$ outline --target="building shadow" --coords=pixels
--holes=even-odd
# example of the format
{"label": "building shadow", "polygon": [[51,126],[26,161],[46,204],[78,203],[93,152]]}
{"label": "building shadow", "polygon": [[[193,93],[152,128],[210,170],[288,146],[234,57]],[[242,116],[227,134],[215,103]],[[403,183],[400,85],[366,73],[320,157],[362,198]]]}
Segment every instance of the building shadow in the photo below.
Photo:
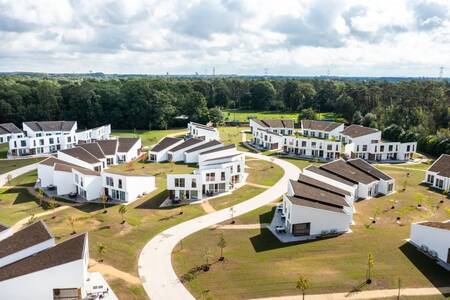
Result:
{"label": "building shadow", "polygon": [[164,190],[145,201],[133,208],[138,209],[159,209],[163,210],[167,209],[171,209],[174,207],[163,207],[161,208],[160,206],[168,196],[168,190]]}
{"label": "building shadow", "polygon": [[[417,249],[416,247],[409,243],[405,243],[399,247],[402,252],[414,265],[437,289],[450,286],[450,271],[445,270],[444,268],[440,266],[432,259]],[[445,293],[441,290],[443,297],[450,297],[450,292]]]}
{"label": "building shadow", "polygon": [[264,224],[267,223],[267,224],[271,223],[272,220],[275,213],[276,207],[275,205],[271,210],[259,215],[259,222],[260,224]]}

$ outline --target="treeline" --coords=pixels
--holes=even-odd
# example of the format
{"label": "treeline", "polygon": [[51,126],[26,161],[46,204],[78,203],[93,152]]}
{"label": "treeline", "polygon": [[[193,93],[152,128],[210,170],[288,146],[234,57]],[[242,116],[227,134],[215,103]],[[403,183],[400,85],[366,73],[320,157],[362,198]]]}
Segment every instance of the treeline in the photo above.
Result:
{"label": "treeline", "polygon": [[431,154],[450,153],[449,131],[450,113],[450,83],[443,81],[403,81],[397,82],[369,81],[309,80],[250,80],[233,78],[215,79],[125,78],[94,79],[90,78],[56,78],[44,79],[35,77],[18,76],[0,78],[0,122],[13,122],[18,125],[25,120],[54,120],[58,119],[77,120],[80,128],[97,126],[109,122],[115,129],[163,129],[177,125],[181,116],[185,116],[191,120],[199,122],[215,121],[220,122],[222,118],[219,108],[299,112],[307,110],[319,112],[334,112],[342,116],[350,123],[358,123],[379,128],[382,131],[395,124],[400,134],[395,135],[385,132],[385,137],[391,140],[417,139],[421,149]]}

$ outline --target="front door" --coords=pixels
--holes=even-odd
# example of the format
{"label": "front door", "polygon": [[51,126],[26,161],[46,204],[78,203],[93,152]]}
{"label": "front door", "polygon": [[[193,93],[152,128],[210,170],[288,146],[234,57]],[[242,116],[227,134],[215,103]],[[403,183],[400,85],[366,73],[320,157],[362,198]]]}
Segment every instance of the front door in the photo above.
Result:
{"label": "front door", "polygon": [[109,194],[109,189],[108,188],[104,188],[104,193],[108,198]]}
{"label": "front door", "polygon": [[295,236],[306,236],[310,235],[310,224],[312,223],[299,223],[297,224],[293,224],[292,227],[292,234]]}

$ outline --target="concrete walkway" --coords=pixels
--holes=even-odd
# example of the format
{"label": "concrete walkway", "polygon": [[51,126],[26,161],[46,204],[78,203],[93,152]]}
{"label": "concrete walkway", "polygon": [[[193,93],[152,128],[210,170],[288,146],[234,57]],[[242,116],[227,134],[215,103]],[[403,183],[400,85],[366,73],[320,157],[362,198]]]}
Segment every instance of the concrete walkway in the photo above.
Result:
{"label": "concrete walkway", "polygon": [[265,223],[258,223],[256,224],[239,224],[219,225],[215,225],[211,226],[211,228],[218,229],[240,230],[244,230],[259,229],[266,228],[271,224]]}
{"label": "concrete walkway", "polygon": [[98,272],[107,277],[118,278],[123,280],[131,284],[137,285],[141,283],[140,282],[139,278],[128,273],[119,270],[109,265],[95,261],[94,259],[90,259],[89,262],[89,271],[92,272]]}
{"label": "concrete walkway", "polygon": [[[320,294],[307,295],[304,299],[313,300],[328,300],[369,299],[397,298],[398,294],[398,289],[384,289],[382,290],[371,290],[352,293],[342,293]],[[426,296],[439,295],[443,294],[450,293],[450,287],[445,287],[441,288],[404,288],[400,290],[400,296],[407,296],[411,297],[416,296]],[[275,297],[263,298],[251,299],[254,300],[297,300],[301,299],[301,295],[296,295],[294,296],[287,296]]]}
{"label": "concrete walkway", "polygon": [[216,211],[212,205],[210,204],[208,200],[204,201],[200,204],[203,209],[206,213],[211,213]]}
{"label": "concrete walkway", "polygon": [[[231,218],[230,209],[226,208],[191,220],[177,225],[164,231],[156,236],[145,245],[140,255],[138,265],[138,271],[145,290],[150,299],[154,300],[179,299],[185,300],[194,298],[180,281],[173,268],[171,258],[172,251],[179,241],[196,232],[227,220]],[[239,216],[276,200],[286,191],[288,180],[298,178],[301,169],[286,161],[257,154],[249,153],[245,153],[247,157],[256,158],[272,162],[280,166],[285,172],[282,178],[269,189],[248,200],[233,206],[235,217]]]}
{"label": "concrete walkway", "polygon": [[0,188],[8,182],[8,177],[10,174],[11,178],[12,179],[13,179],[24,174],[37,169],[38,162],[33,164],[27,165],[10,171],[6,173],[2,174],[0,174]]}
{"label": "concrete walkway", "polygon": [[264,185],[259,184],[250,182],[246,182],[246,185],[254,187],[266,189],[270,188],[270,186]]}

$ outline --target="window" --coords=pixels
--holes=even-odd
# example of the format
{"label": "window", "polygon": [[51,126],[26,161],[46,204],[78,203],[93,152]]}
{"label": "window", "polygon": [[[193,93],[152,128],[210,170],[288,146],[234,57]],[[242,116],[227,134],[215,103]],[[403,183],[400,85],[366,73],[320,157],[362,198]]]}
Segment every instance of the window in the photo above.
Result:
{"label": "window", "polygon": [[385,149],[384,145],[381,145],[380,148],[380,152],[384,152],[384,147]]}
{"label": "window", "polygon": [[239,165],[237,165],[237,172],[240,173],[241,171],[241,166]]}
{"label": "window", "polygon": [[306,141],[302,141],[301,145],[303,146],[301,147],[306,147]]}
{"label": "window", "polygon": [[75,174],[75,182],[78,183],[79,183],[79,178],[78,174]]}
{"label": "window", "polygon": [[185,185],[185,179],[183,178],[176,178],[175,181],[175,187],[184,187]]}
{"label": "window", "polygon": [[206,181],[215,181],[215,173],[207,173],[206,176]]}
{"label": "window", "polygon": [[324,138],[327,139],[329,138],[329,134],[324,134]]}
{"label": "window", "polygon": [[392,183],[388,184],[388,192],[389,192],[393,191],[393,187],[394,185],[395,184]]}
{"label": "window", "polygon": [[50,138],[49,141],[50,144],[54,144],[54,138]]}
{"label": "window", "polygon": [[194,188],[196,188],[197,187],[196,180],[197,179],[193,178],[191,183],[191,187]]}
{"label": "window", "polygon": [[427,182],[429,183],[433,183],[434,181],[434,175],[430,175],[430,173],[427,177]]}
{"label": "window", "polygon": [[42,133],[36,133],[36,137],[41,137],[42,135]]}
{"label": "window", "polygon": [[83,177],[80,177],[80,184],[83,188],[84,185],[84,182]]}
{"label": "window", "polygon": [[357,147],[357,152],[359,152],[360,148],[358,144]]}
{"label": "window", "polygon": [[389,145],[388,150],[390,152],[394,151],[393,150],[393,145]]}
{"label": "window", "polygon": [[119,179],[118,182],[118,188],[122,188],[122,179]]}
{"label": "window", "polygon": [[106,177],[106,183],[108,186],[112,186],[113,188],[114,184],[113,178],[110,177]]}
{"label": "window", "polygon": [[21,142],[21,147],[26,147],[26,142],[27,141],[23,140]]}
{"label": "window", "polygon": [[68,142],[71,143],[71,136],[68,136],[67,139]]}
{"label": "window", "polygon": [[407,152],[411,151],[410,150],[410,145],[407,145]]}
{"label": "window", "polygon": [[330,144],[328,145],[327,146],[327,150],[330,151],[332,150],[332,145]]}
{"label": "window", "polygon": [[39,145],[42,145],[40,146],[44,145],[44,139],[40,139],[39,141]]}
{"label": "window", "polygon": [[367,145],[363,145],[362,147],[362,151],[365,152],[367,151]]}
{"label": "window", "polygon": [[439,187],[437,188],[443,189],[443,180],[441,179],[436,179],[436,187]]}
{"label": "window", "polygon": [[221,179],[222,181],[225,180],[225,172],[221,172]]}
{"label": "window", "polygon": [[123,201],[125,201],[125,192],[124,191],[120,191],[119,194],[119,199]]}
{"label": "window", "polygon": [[312,142],[311,144],[312,148],[315,148],[316,146],[316,142]]}

